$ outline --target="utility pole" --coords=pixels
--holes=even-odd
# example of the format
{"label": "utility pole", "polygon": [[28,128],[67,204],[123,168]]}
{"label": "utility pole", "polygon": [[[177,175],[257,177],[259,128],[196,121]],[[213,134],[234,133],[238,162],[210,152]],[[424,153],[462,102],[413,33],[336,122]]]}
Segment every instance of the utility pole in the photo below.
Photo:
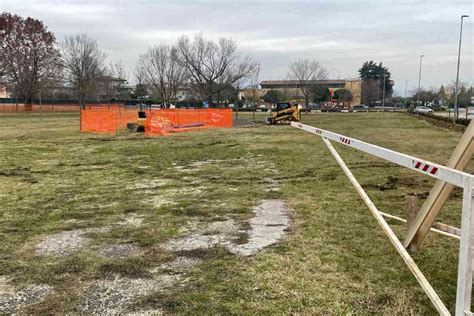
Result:
{"label": "utility pole", "polygon": [[463,18],[468,17],[470,16],[466,15],[462,15],[461,18],[460,32],[459,43],[458,55],[457,66],[456,82],[455,89],[454,109],[455,114],[454,115],[454,119],[457,119],[459,116],[458,99],[458,95],[459,91],[458,88],[459,78],[460,58],[461,48],[462,34]]}
{"label": "utility pole", "polygon": [[382,72],[383,76],[382,77],[383,83],[382,100],[382,105],[384,112],[385,110],[385,80],[386,82],[385,77],[385,73],[383,68],[382,67]]}
{"label": "utility pole", "polygon": [[422,59],[424,56],[425,55],[420,55],[420,59],[419,72],[419,82],[418,87],[417,100],[417,104],[416,104],[418,107],[420,99],[421,85],[421,75],[422,63]]}
{"label": "utility pole", "polygon": [[404,106],[406,110],[407,105],[406,107],[407,103],[407,84],[408,80],[406,80],[405,87],[405,91],[404,102]]}

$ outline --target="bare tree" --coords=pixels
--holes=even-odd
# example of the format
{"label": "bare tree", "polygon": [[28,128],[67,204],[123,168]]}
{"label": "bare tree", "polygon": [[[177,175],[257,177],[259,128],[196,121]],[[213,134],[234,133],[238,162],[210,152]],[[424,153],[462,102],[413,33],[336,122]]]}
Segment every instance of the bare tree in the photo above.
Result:
{"label": "bare tree", "polygon": [[302,93],[305,99],[305,112],[308,113],[309,101],[310,93],[311,89],[311,85],[313,85],[315,80],[319,80],[327,78],[328,74],[327,69],[315,60],[303,59],[299,59],[289,65],[289,70],[287,75],[290,80],[296,80],[298,88]]}
{"label": "bare tree", "polygon": [[158,96],[165,106],[175,100],[178,92],[185,82],[187,77],[187,72],[183,65],[178,60],[177,51],[176,47],[164,44],[161,44],[148,49],[148,50],[145,54],[140,56],[137,68],[137,72],[145,84],[149,85],[154,95]]}
{"label": "bare tree", "polygon": [[250,87],[252,90],[252,94],[253,114],[253,119],[255,119],[256,104],[258,100],[259,99],[257,94],[258,92],[260,71],[260,65],[258,64],[255,68],[251,76],[250,77]]}
{"label": "bare tree", "polygon": [[4,12],[0,16],[0,73],[5,81],[10,85],[14,87],[15,95],[24,99],[26,104],[30,104],[37,96],[42,85],[55,80],[60,76],[60,59],[59,51],[56,46],[56,42],[54,34],[47,29],[43,22],[29,17],[25,19],[19,16]]}
{"label": "bare tree", "polygon": [[104,73],[105,65],[104,65],[106,56],[104,52],[100,50],[96,41],[90,38],[85,34],[81,34],[74,36],[66,36],[64,40],[61,44],[62,61],[66,71],[67,80],[75,91],[82,107],[84,107],[86,101],[92,96],[96,89],[97,82]]}
{"label": "bare tree", "polygon": [[202,34],[196,34],[193,40],[186,36],[182,36],[177,43],[179,61],[186,69],[189,75],[191,83],[197,87],[203,99],[212,102],[214,96],[218,96],[220,92],[232,85],[240,79],[249,76],[254,70],[257,64],[249,57],[244,57],[238,52],[236,42],[229,38],[220,38],[217,43],[211,40],[205,39]]}
{"label": "bare tree", "polygon": [[140,110],[144,109],[143,108],[142,100],[148,95],[148,90],[146,86],[144,81],[144,77],[143,73],[139,67],[137,66],[134,72],[135,82],[136,82],[135,87],[133,93],[135,97],[136,98],[140,100]]}

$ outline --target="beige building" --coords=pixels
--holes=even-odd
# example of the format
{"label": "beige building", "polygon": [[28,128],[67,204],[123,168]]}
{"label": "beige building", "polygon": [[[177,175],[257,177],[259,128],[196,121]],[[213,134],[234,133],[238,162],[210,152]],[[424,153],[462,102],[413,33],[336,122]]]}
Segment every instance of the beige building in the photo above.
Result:
{"label": "beige building", "polygon": [[[299,81],[293,80],[265,80],[260,83],[260,89],[246,89],[242,90],[240,96],[245,98],[247,100],[253,99],[253,95],[261,98],[270,90],[277,90],[292,99],[296,99],[304,106],[304,97],[301,91],[301,85]],[[328,80],[314,80],[304,83],[307,85],[320,85],[329,89],[333,96],[334,92],[340,89],[346,89],[350,91],[353,99],[344,106],[352,106],[361,103],[361,80],[357,78],[358,79]],[[332,102],[338,102],[334,98]]]}
{"label": "beige building", "polygon": [[0,98],[7,98],[8,96],[7,92],[7,88],[6,84],[5,84],[1,82],[0,83]]}

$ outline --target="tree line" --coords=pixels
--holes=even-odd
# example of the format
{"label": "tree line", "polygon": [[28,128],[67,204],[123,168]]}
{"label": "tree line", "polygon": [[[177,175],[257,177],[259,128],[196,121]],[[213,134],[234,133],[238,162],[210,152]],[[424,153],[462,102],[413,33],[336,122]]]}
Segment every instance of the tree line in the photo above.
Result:
{"label": "tree line", "polygon": [[[120,97],[120,93],[124,90],[128,75],[121,62],[106,64],[107,56],[99,47],[98,42],[85,34],[69,35],[58,43],[54,35],[43,22],[29,17],[25,19],[17,15],[5,12],[0,17],[0,79],[6,82],[13,95],[23,99],[27,105],[40,96],[41,91],[65,86],[69,88],[82,106],[99,94],[109,97]],[[165,105],[175,100],[180,89],[184,86],[204,100],[210,102],[219,101],[228,89],[238,89],[246,82],[250,82],[260,72],[260,65],[249,56],[245,56],[238,50],[236,42],[229,38],[222,38],[216,41],[208,39],[201,32],[191,37],[183,35],[173,45],[161,44],[151,47],[140,57],[134,74],[137,82],[135,94],[145,96],[149,91]]]}
{"label": "tree line", "polygon": [[[230,38],[208,39],[201,33],[190,36],[183,35],[173,44],[162,43],[149,47],[139,58],[133,74],[136,84],[132,92],[127,84],[130,75],[121,62],[108,62],[107,55],[100,48],[97,41],[84,34],[68,35],[58,42],[53,34],[42,21],[29,17],[25,18],[4,11],[0,16],[0,82],[5,82],[11,95],[24,100],[28,104],[59,89],[59,97],[77,99],[82,105],[90,101],[109,99],[143,98],[150,96],[166,106],[179,99],[220,104],[220,100],[229,100],[238,104],[243,102],[237,98],[243,87],[253,92],[250,96],[246,93],[247,101],[255,105],[261,98],[258,92],[261,65],[239,50],[235,41]],[[299,59],[289,64],[285,79],[297,84],[286,89],[270,90],[262,97],[263,101],[272,103],[304,99],[306,105],[331,101],[348,102],[353,98],[351,91],[343,88],[330,92],[329,85],[317,84],[317,81],[327,79],[329,70],[315,59]],[[391,100],[393,89],[390,70],[381,63],[366,61],[358,71],[361,82],[361,102],[369,106],[381,102],[382,98]],[[433,89],[421,90],[419,100],[426,104],[437,104],[452,103],[450,94],[441,87],[438,92]],[[459,96],[459,106],[466,106],[471,103],[472,89],[461,85]],[[418,100],[417,90],[411,99]]]}
{"label": "tree line", "polygon": [[[407,103],[410,104],[415,104],[418,102],[422,105],[427,105],[433,107],[454,107],[454,89],[455,83],[446,86],[442,85],[439,88],[435,87],[420,89],[420,91],[413,91],[412,96],[408,98]],[[469,86],[465,83],[459,83],[458,105],[463,108],[472,105],[471,97],[474,96],[473,92],[473,88]]]}

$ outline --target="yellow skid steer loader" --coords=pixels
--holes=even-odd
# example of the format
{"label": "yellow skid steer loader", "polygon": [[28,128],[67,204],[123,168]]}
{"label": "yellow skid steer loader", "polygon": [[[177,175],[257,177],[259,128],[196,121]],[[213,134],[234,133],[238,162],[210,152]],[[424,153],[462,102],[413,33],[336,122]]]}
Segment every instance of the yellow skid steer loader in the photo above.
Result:
{"label": "yellow skid steer loader", "polygon": [[277,103],[275,109],[271,113],[271,117],[267,117],[265,120],[265,124],[271,125],[281,123],[288,123],[291,121],[300,121],[301,117],[301,113],[298,104],[291,105],[290,103]]}

